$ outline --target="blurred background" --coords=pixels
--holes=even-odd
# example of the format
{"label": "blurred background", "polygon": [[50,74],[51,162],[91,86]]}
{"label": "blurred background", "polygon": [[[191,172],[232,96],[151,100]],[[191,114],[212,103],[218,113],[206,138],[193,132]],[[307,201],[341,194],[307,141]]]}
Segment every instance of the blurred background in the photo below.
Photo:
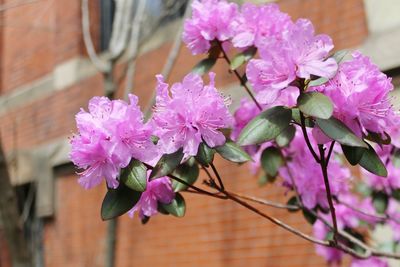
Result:
{"label": "blurred background", "polygon": [[[86,108],[88,100],[95,95],[105,95],[123,99],[129,91],[139,96],[142,109],[149,110],[155,83],[155,75],[162,72],[170,83],[179,81],[202,57],[195,57],[179,42],[183,18],[189,13],[187,0],[0,0],[0,137],[1,143],[0,166],[0,267],[13,266],[79,267],[178,266],[325,266],[324,260],[315,254],[314,246],[232,203],[195,195],[186,195],[187,211],[184,219],[167,216],[156,216],[143,226],[138,218],[124,216],[113,222],[103,222],[100,217],[100,207],[106,188],[101,186],[87,192],[78,185],[76,171],[68,159],[69,139],[75,130],[74,116],[81,107]],[[372,58],[393,80],[395,86],[400,85],[400,0],[280,0],[275,2],[294,19],[304,17],[312,20],[318,33],[328,33],[334,40],[335,50],[358,49]],[[235,191],[284,202],[285,190],[269,185],[261,187],[257,184],[258,176],[250,176],[247,165],[235,168],[218,158],[216,163],[226,181],[226,186]],[[241,91],[225,63],[220,61],[213,69],[217,74],[216,86],[232,97],[234,104]],[[300,215],[262,207],[270,214],[306,232],[311,232],[311,228]]]}

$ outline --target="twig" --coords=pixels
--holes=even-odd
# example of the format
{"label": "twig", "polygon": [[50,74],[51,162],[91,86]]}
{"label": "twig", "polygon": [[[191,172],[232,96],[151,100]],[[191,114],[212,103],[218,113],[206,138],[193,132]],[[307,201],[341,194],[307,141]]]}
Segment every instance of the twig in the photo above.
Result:
{"label": "twig", "polygon": [[239,193],[229,192],[229,194],[230,194],[241,199],[249,200],[250,201],[268,206],[280,209],[289,209],[295,211],[301,209],[299,206],[295,205],[290,205],[279,203],[274,202],[267,200],[251,196],[244,195]]}
{"label": "twig", "polygon": [[[174,176],[176,175],[169,174],[167,176],[176,181],[185,185],[189,188],[190,188],[202,194],[218,198],[221,198],[221,196],[219,196],[211,192],[204,190],[193,185],[183,180],[178,177]],[[143,163],[147,168],[151,170],[155,168],[154,167],[146,163]]]}
{"label": "twig", "polygon": [[297,202],[300,206],[300,208],[303,208],[304,206],[302,202],[301,196],[298,190],[297,186],[295,182],[295,180],[289,167],[287,164],[287,162],[285,162],[285,165],[291,181],[293,188],[294,189]]}
{"label": "twig", "polygon": [[218,180],[220,188],[220,190],[222,193],[225,189],[224,190],[224,185],[222,180],[218,172],[213,163],[210,163],[210,165],[214,173]]}
{"label": "twig", "polygon": [[369,213],[365,211],[359,209],[347,203],[341,201],[337,199],[334,200],[339,204],[341,204],[352,210],[357,212],[363,215],[376,219],[380,221],[384,221],[391,220],[396,223],[400,225],[400,221],[392,217],[387,214],[383,215]]}
{"label": "twig", "polygon": [[320,154],[320,161],[321,170],[323,175],[324,181],[327,197],[328,202],[332,219],[334,229],[334,240],[337,244],[337,237],[338,229],[336,216],[335,209],[332,198],[328,176],[327,169],[327,163],[325,157],[325,151],[323,145],[318,145],[319,150]]}
{"label": "twig", "polygon": [[[246,83],[240,75],[236,69],[231,71],[233,71],[233,72],[240,82],[241,85],[246,91],[249,95],[260,111],[262,110],[262,107],[258,102],[254,96],[251,91],[248,87]],[[229,65],[231,64],[231,60],[229,58],[227,54],[224,50],[221,42],[217,40],[217,45],[218,43],[219,47],[223,54],[223,57]]]}
{"label": "twig", "polygon": [[328,166],[332,153],[335,143],[335,141],[332,141],[330,145],[330,146],[327,157],[326,158],[326,162]]}
{"label": "twig", "polygon": [[300,111],[299,111],[301,123],[301,127],[303,135],[303,136],[308,147],[312,155],[317,163],[320,163],[320,158],[319,160],[318,156],[314,150],[310,141],[305,124],[305,119],[304,114]]}
{"label": "twig", "polygon": [[226,191],[223,193],[230,199],[244,207],[265,218],[275,224],[300,237],[313,243],[325,246],[331,246],[329,242],[324,240],[320,240],[313,237],[300,231],[285,223],[277,219],[262,212],[256,208],[250,205],[246,202],[238,198]]}

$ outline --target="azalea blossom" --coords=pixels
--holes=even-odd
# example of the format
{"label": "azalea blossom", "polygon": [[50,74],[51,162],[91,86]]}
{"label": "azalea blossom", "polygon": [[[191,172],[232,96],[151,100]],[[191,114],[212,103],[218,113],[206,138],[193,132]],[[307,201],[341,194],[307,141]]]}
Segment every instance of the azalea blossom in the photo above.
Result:
{"label": "azalea blossom", "polygon": [[130,105],[121,100],[111,100],[106,97],[93,97],[89,102],[89,113],[82,109],[76,116],[78,132],[71,140],[71,147],[70,158],[73,163],[83,171],[79,173],[79,182],[86,190],[100,184],[104,177],[109,187],[116,188],[119,183],[117,179],[120,169],[126,167],[129,163],[132,157],[144,161],[149,160],[156,156],[154,147],[150,140],[151,132],[147,126],[143,124],[143,116],[137,104],[137,97],[133,95],[129,95]]}
{"label": "azalea blossom", "polygon": [[230,102],[220,94],[215,87],[214,82],[215,73],[210,73],[210,85],[204,85],[201,76],[194,74],[189,74],[183,79],[182,83],[174,83],[169,90],[161,75],[157,76],[158,81],[156,103],[154,110],[153,122],[156,128],[154,134],[160,138],[158,145],[163,153],[172,153],[183,147],[183,152],[188,156],[193,156],[197,154],[199,145],[203,140],[208,146],[213,147],[225,144],[225,137],[220,129],[231,127],[233,123],[233,118],[226,106]]}
{"label": "azalea blossom", "polygon": [[338,67],[334,58],[327,58],[334,46],[330,36],[323,34],[315,35],[314,28],[310,20],[304,19],[298,19],[287,32],[284,38],[284,44],[290,52],[292,59],[296,66],[296,75],[301,78],[310,79],[310,76],[313,75],[328,78],[332,78],[335,74]]}
{"label": "azalea blossom", "polygon": [[261,103],[270,104],[274,102],[282,91],[290,87],[290,84],[298,78],[310,79],[312,75],[328,78],[332,78],[335,74],[337,70],[337,62],[332,58],[327,58],[329,53],[333,48],[333,43],[329,36],[325,35],[315,35],[313,25],[309,20],[303,19],[298,19],[296,23],[289,26],[287,31],[283,35],[282,39],[273,39],[265,41],[259,48],[261,59],[251,59],[247,66],[246,74],[250,83],[257,94],[257,98]]}
{"label": "azalea blossom", "polygon": [[231,26],[235,34],[232,40],[233,46],[240,48],[253,46],[259,47],[263,45],[263,43],[271,39],[281,39],[283,34],[293,22],[291,20],[289,15],[280,11],[278,5],[274,4],[266,4],[258,6],[250,3],[246,3],[242,5],[240,13],[233,22]]}
{"label": "azalea blossom", "polygon": [[290,83],[296,79],[296,69],[290,53],[282,47],[279,43],[270,41],[275,44],[268,46],[268,48],[261,51],[260,53],[262,57],[261,59],[254,59],[249,62],[246,69],[246,74],[249,81],[257,95],[256,96],[258,101],[263,104],[272,104],[278,97],[282,90],[288,87]]}
{"label": "azalea blossom", "polygon": [[[136,211],[139,213],[139,217],[142,219],[146,217],[150,217],[158,213],[158,207],[159,203],[168,204],[174,199],[175,195],[171,183],[170,179],[167,177],[162,177],[155,179],[147,182],[146,190],[142,194],[138,202],[128,213],[129,217],[133,217]],[[148,178],[150,174],[148,171]]]}
{"label": "azalea blossom", "polygon": [[385,129],[397,124],[399,119],[394,110],[390,100],[389,92],[393,90],[393,86],[390,78],[380,71],[378,67],[372,63],[368,57],[354,51],[352,60],[343,62],[340,66],[336,76],[323,86],[321,91],[330,97],[334,105],[334,116],[348,125],[356,134],[361,135],[362,132],[370,131],[378,133],[384,133]]}
{"label": "azalea blossom", "polygon": [[238,8],[237,4],[228,2],[224,0],[195,0],[192,4],[192,18],[185,21],[184,25],[183,40],[186,44],[193,54],[198,54],[205,53],[211,48],[211,41],[216,40],[223,42],[229,39],[233,36],[233,31],[230,25],[232,20],[238,15]]}

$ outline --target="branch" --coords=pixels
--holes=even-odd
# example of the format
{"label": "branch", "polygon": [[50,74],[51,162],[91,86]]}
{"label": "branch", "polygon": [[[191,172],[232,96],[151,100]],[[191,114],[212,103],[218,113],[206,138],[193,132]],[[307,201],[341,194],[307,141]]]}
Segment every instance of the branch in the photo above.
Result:
{"label": "branch", "polygon": [[334,200],[339,204],[341,204],[352,210],[357,212],[361,214],[375,219],[380,221],[384,222],[388,220],[392,220],[394,222],[398,224],[400,224],[400,221],[395,218],[392,217],[388,214],[386,214],[382,215],[369,213],[360,209],[357,208],[347,203],[341,201],[337,199]]}
{"label": "branch", "polygon": [[[233,71],[235,75],[240,82],[241,85],[246,91],[256,105],[260,111],[262,111],[262,107],[258,102],[254,96],[251,91],[248,87],[246,83],[236,69]],[[230,66],[231,62],[227,54],[224,50],[221,42],[217,40],[217,45],[218,43],[219,47],[223,54],[223,57]]]}
{"label": "branch", "polygon": [[211,161],[210,165],[214,173],[218,180],[220,188],[220,191],[223,192],[225,190],[224,185],[222,179],[219,174],[213,163]]}
{"label": "branch", "polygon": [[323,145],[318,145],[319,150],[320,154],[320,162],[321,170],[323,175],[326,192],[328,202],[332,219],[334,231],[334,240],[337,244],[337,237],[338,229],[335,208],[333,204],[332,196],[331,192],[330,187],[327,170],[327,163],[324,155],[325,151]]}
{"label": "branch", "polygon": [[305,118],[303,113],[299,110],[300,117],[301,121],[301,127],[303,135],[304,138],[307,145],[309,149],[309,150],[317,163],[320,163],[320,158],[319,160],[318,156],[314,150],[310,141],[305,124]]}
{"label": "branch", "polygon": [[335,143],[335,141],[332,141],[329,149],[328,154],[326,158],[326,164],[328,165],[332,154]]}
{"label": "branch", "polygon": [[111,71],[111,65],[109,62],[105,62],[100,59],[96,53],[92,40],[90,32],[90,20],[89,15],[88,0],[81,0],[82,22],[82,29],[83,39],[88,55],[90,59],[93,64],[100,72],[107,73]]}
{"label": "branch", "polygon": [[300,231],[285,223],[277,219],[262,212],[249,204],[248,203],[241,200],[235,196],[226,191],[223,193],[230,199],[244,207],[265,218],[273,223],[302,238],[316,244],[326,246],[331,246],[329,242],[324,240],[320,240],[313,237]]}
{"label": "branch", "polygon": [[229,194],[230,194],[241,199],[249,200],[250,201],[268,206],[280,209],[289,209],[294,211],[302,209],[300,208],[302,207],[295,205],[290,205],[279,203],[255,197],[242,194],[233,192],[229,192]]}

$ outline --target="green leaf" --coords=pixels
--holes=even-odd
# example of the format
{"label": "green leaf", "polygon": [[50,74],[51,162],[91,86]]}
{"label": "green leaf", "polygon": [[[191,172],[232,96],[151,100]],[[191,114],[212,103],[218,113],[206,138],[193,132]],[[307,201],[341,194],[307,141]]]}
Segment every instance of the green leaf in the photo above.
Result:
{"label": "green leaf", "polygon": [[346,158],[351,165],[357,165],[360,161],[364,153],[367,149],[359,147],[354,147],[343,145],[342,146],[342,150]]}
{"label": "green leaf", "polygon": [[299,108],[304,114],[317,118],[325,119],[329,119],[332,115],[333,111],[333,105],[329,97],[326,96],[321,93],[317,92],[309,92],[305,93],[301,93],[297,100],[297,104]]}
{"label": "green leaf", "polygon": [[[300,110],[297,108],[292,108],[292,118],[296,123],[300,125],[301,123]],[[314,127],[315,124],[314,124],[313,120],[307,117],[305,119],[305,126],[310,128]]]}
{"label": "green leaf", "polygon": [[142,219],[141,218],[141,223],[144,225],[148,223],[150,219],[150,217],[144,215]]}
{"label": "green leaf", "polygon": [[373,195],[373,204],[375,208],[376,211],[381,214],[384,214],[388,206],[388,196],[383,192],[374,192]]}
{"label": "green leaf", "polygon": [[224,145],[216,147],[216,151],[225,159],[232,162],[238,163],[242,163],[251,160],[251,157],[240,147],[235,143],[233,141],[227,140]]}
{"label": "green leaf", "polygon": [[[174,170],[173,175],[183,180],[189,184],[194,184],[196,181],[199,175],[199,169],[197,164],[190,164],[189,162],[185,162],[184,164],[179,165],[175,171]],[[172,181],[172,185],[173,187],[175,192],[183,191],[187,189],[188,188],[186,185],[175,180]]]}
{"label": "green leaf", "polygon": [[[299,204],[297,200],[297,197],[295,196],[293,196],[288,200],[287,205],[294,206],[299,206]],[[300,209],[298,208],[288,208],[288,211],[291,212],[296,212]]]}
{"label": "green leaf", "polygon": [[185,201],[181,194],[180,193],[176,193],[175,197],[170,204],[161,204],[162,208],[170,214],[177,217],[183,217],[185,214],[186,208]]}
{"label": "green leaf", "polygon": [[209,147],[206,143],[203,142],[199,144],[198,153],[195,157],[198,162],[202,165],[208,167],[210,163],[212,163],[214,158],[215,150]]}
{"label": "green leaf", "polygon": [[361,139],[354,134],[346,125],[339,120],[333,117],[329,119],[324,119],[316,118],[316,123],[324,133],[326,135],[332,139],[337,141],[341,144],[351,146],[368,148],[367,144]]}
{"label": "green leaf", "polygon": [[237,144],[241,146],[257,144],[274,139],[289,125],[291,118],[291,110],[286,108],[282,106],[277,106],[264,111],[250,121],[245,127],[242,131],[238,139]]}
{"label": "green leaf", "polygon": [[265,172],[269,175],[273,177],[275,177],[278,173],[279,168],[284,165],[284,159],[282,155],[280,150],[276,147],[270,146],[263,151],[261,157],[261,165]]}
{"label": "green leaf", "polygon": [[201,60],[199,63],[194,66],[191,72],[199,75],[203,75],[209,72],[211,69],[215,64],[217,60],[216,58],[208,58]]}
{"label": "green leaf", "polygon": [[383,177],[387,177],[387,171],[385,165],[381,160],[375,151],[372,147],[373,146],[367,145],[369,146],[369,148],[365,150],[360,161],[359,160],[359,165],[370,172]]}
{"label": "green leaf", "polygon": [[335,52],[332,56],[332,58],[334,58],[338,64],[341,63],[348,53],[350,51],[346,50],[342,50]]}
{"label": "green leaf", "polygon": [[284,129],[276,138],[275,140],[278,146],[280,147],[284,147],[288,146],[293,139],[295,135],[296,132],[296,128],[292,125],[290,125]]}
{"label": "green leaf", "polygon": [[157,144],[160,138],[158,136],[152,135],[151,136],[151,140],[154,145],[158,145]]}
{"label": "green leaf", "polygon": [[306,209],[303,209],[302,212],[304,217],[307,221],[308,222],[312,225],[316,222],[317,219],[316,216]]}
{"label": "green leaf", "polygon": [[263,175],[261,175],[258,180],[258,185],[261,186],[262,186],[268,183],[272,183],[271,184],[275,182],[277,177],[275,175],[274,177],[267,174]]}
{"label": "green leaf", "polygon": [[396,190],[392,190],[392,197],[398,201],[400,201],[400,189],[394,189]]}
{"label": "green leaf", "polygon": [[169,215],[169,212],[164,209],[166,208],[164,208],[162,203],[160,202],[158,202],[157,211],[162,214],[167,215]]}
{"label": "green leaf", "polygon": [[122,170],[121,177],[120,175],[120,180],[127,186],[132,189],[136,191],[142,192],[146,190],[147,178],[147,169],[144,164],[139,161],[135,159],[132,159],[128,166]]}
{"label": "green leaf", "polygon": [[326,234],[325,239],[327,241],[333,241],[334,239],[334,232],[332,231],[330,231]]}
{"label": "green leaf", "polygon": [[106,194],[102,204],[101,211],[101,219],[106,220],[112,219],[121,215],[125,213],[131,209],[139,200],[141,196],[142,192],[135,191],[126,186],[122,183],[120,183],[118,188],[114,189],[109,189]]}
{"label": "green leaf", "polygon": [[308,83],[308,87],[319,86],[324,84],[329,81],[329,79],[324,77],[320,77],[320,78],[313,80],[312,80]]}
{"label": "green leaf", "polygon": [[153,169],[150,175],[150,179],[153,179],[168,175],[168,174],[172,173],[182,160],[184,155],[183,153],[183,149],[182,148],[177,151],[171,154],[164,154],[157,163],[155,167]]}
{"label": "green leaf", "polygon": [[392,158],[392,162],[394,166],[394,167],[399,168],[400,168],[400,149],[398,149],[396,148],[393,153]]}
{"label": "green leaf", "polygon": [[253,58],[257,51],[257,48],[255,47],[250,47],[238,54],[231,60],[230,69],[233,70],[237,69],[238,68],[246,62]]}

